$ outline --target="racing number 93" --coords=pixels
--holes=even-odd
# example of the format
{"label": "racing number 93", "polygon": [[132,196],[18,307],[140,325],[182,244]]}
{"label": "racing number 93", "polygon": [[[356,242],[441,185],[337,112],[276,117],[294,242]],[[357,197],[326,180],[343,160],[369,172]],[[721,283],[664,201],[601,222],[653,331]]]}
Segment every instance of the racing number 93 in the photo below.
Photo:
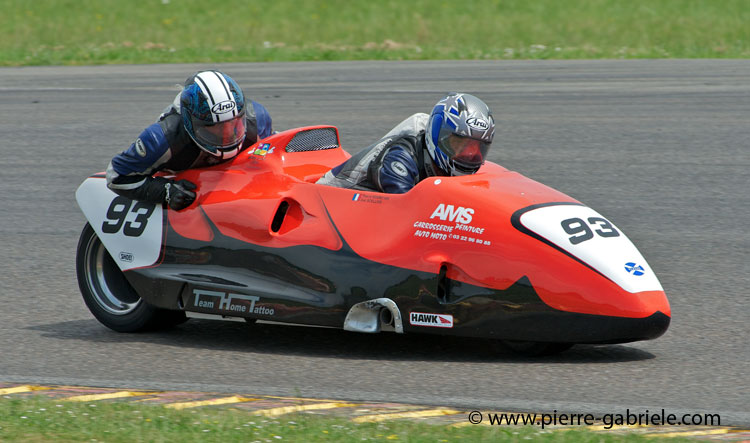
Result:
{"label": "racing number 93", "polygon": [[[587,219],[588,224],[583,220],[579,218],[571,218],[561,221],[562,228],[570,235],[569,240],[573,246],[593,238],[595,232],[600,236],[605,238],[610,237],[617,237],[621,234],[614,228],[610,222],[603,218],[599,217],[591,217]],[[595,228],[593,232],[589,224]]]}
{"label": "racing number 93", "polygon": [[[124,236],[134,237],[138,237],[144,232],[149,218],[155,209],[155,205],[138,201],[133,205],[134,201],[122,196],[117,196],[112,201],[107,211],[106,219],[102,224],[102,232],[110,234],[118,233],[122,227]],[[136,214],[135,219],[131,221],[126,222],[126,218],[129,212]]]}

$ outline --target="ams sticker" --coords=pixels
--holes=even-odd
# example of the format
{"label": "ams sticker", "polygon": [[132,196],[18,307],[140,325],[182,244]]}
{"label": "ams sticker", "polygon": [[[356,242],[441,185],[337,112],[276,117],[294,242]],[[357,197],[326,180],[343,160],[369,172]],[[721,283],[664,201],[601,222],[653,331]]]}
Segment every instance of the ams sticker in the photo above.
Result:
{"label": "ams sticker", "polygon": [[[475,211],[473,208],[464,207],[448,204],[440,203],[431,214],[429,221],[416,221],[412,227],[417,228],[412,236],[440,240],[455,240],[482,245],[491,245],[491,241],[480,237],[485,233],[485,228],[471,225]],[[454,224],[439,223],[441,222],[449,222]]]}
{"label": "ams sticker", "polygon": [[448,205],[441,203],[433,212],[429,219],[439,218],[442,221],[447,221],[454,222],[461,224],[470,224],[475,211],[473,208],[455,207],[452,205]]}

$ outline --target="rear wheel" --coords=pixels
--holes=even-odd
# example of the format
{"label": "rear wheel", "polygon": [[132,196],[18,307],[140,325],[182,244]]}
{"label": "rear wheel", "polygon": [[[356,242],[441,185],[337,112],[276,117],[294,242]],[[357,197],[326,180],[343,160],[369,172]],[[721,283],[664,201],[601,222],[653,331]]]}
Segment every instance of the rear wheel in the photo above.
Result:
{"label": "rear wheel", "polygon": [[91,312],[104,326],[119,332],[133,332],[170,327],[183,322],[186,318],[184,312],[156,308],[143,301],[128,282],[122,272],[104,247],[91,226],[87,223],[81,234],[77,250],[77,278],[84,301]]}

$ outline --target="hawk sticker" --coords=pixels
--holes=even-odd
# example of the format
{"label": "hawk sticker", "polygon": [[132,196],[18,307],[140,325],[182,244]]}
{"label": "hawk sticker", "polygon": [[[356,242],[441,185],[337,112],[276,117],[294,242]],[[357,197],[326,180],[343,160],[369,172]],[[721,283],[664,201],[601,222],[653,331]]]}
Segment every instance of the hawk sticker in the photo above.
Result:
{"label": "hawk sticker", "polygon": [[410,324],[414,326],[436,327],[441,328],[453,328],[454,322],[453,316],[448,314],[440,314],[416,312],[410,312],[409,319]]}

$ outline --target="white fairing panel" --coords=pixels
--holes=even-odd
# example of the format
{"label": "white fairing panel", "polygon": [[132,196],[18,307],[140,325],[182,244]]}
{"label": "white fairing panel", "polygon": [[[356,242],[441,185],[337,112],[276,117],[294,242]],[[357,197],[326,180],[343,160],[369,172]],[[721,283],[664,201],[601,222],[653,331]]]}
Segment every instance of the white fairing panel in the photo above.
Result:
{"label": "white fairing panel", "polygon": [[558,205],[544,206],[529,210],[520,216],[520,222],[525,228],[558,247],[602,274],[627,291],[633,293],[645,291],[663,291],[662,287],[657,278],[640,253],[629,239],[619,229],[597,212],[587,206],[562,204]]}
{"label": "white fairing panel", "polygon": [[161,205],[135,201],[119,196],[107,188],[105,178],[87,178],[76,191],[76,199],[83,213],[101,241],[121,270],[126,270],[154,265],[159,260],[163,238],[163,210]]}

